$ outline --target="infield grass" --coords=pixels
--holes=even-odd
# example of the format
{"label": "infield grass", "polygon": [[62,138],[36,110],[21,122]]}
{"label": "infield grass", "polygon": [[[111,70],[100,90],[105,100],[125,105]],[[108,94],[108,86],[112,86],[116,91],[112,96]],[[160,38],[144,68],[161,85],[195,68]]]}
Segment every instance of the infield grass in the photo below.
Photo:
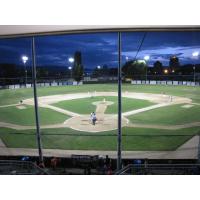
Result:
{"label": "infield grass", "polygon": [[[118,98],[116,97],[110,96],[102,97],[99,96],[95,97],[85,98],[70,100],[62,101],[54,104],[54,106],[55,106],[74,112],[81,114],[88,114],[96,110],[96,106],[92,104],[93,102],[102,101],[103,101],[104,98],[106,101],[110,101],[114,103],[113,104],[108,106],[105,113],[110,114],[117,114],[118,108]],[[123,112],[127,112],[128,111],[137,109],[153,105],[153,103],[149,101],[145,100],[134,99],[122,97],[122,108]]]}

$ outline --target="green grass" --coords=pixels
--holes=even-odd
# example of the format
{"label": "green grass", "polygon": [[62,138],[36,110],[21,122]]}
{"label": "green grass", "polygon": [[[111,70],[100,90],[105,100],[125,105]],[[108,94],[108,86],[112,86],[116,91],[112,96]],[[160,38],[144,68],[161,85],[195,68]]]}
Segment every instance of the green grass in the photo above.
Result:
{"label": "green grass", "polygon": [[176,125],[194,122],[199,122],[200,120],[200,106],[198,105],[194,105],[193,107],[187,108],[183,108],[182,106],[186,104],[180,104],[178,105],[173,105],[165,107],[159,108],[152,110],[147,111],[142,113],[139,113],[135,115],[129,116],[130,121],[134,123],[149,124],[168,125]]}
{"label": "green grass", "polygon": [[[26,109],[19,109],[14,106],[10,107],[8,107],[0,108],[0,121],[3,122],[11,123],[19,125],[35,125],[35,114],[34,107],[32,106],[26,106]],[[65,120],[69,118],[69,117],[61,113],[51,110],[47,108],[39,108],[39,112],[40,122],[41,125],[53,124],[60,123],[64,122]]]}
{"label": "green grass", "polygon": [[[116,114],[118,110],[118,101],[117,97],[109,96],[104,97],[98,97],[84,98],[71,100],[63,101],[53,104],[55,106],[74,112],[82,114],[88,114],[96,110],[96,106],[92,104],[92,102],[103,101],[104,98],[107,100],[105,101],[112,101],[114,104],[108,106],[105,113],[110,114]],[[145,107],[152,105],[154,104],[149,101],[145,100],[133,99],[123,97],[122,100],[122,108],[123,112],[127,112],[128,111]]]}
{"label": "green grass", "polygon": [[[150,150],[148,151],[167,150],[174,150],[184,143],[194,135],[199,133],[199,128],[194,128],[172,131],[151,129],[131,128],[122,128],[122,149],[129,151],[143,151]],[[59,149],[84,150],[111,150],[115,151],[117,147],[117,135],[116,131],[112,131],[97,133],[89,133],[76,131],[68,128],[62,128],[58,129],[42,129],[42,144],[44,148]],[[8,147],[21,148],[37,148],[35,134],[35,130],[23,131],[18,131],[10,129],[2,128],[0,131],[0,137],[3,141]]]}
{"label": "green grass", "polygon": [[[177,131],[152,129],[134,128],[123,128],[122,146],[123,150],[174,150],[188,140],[193,135],[199,133],[199,127],[193,127],[195,128],[176,130]],[[62,128],[58,129],[42,129],[42,143],[44,148],[92,150],[116,150],[117,144],[116,130],[107,132],[102,132],[93,134],[91,133],[80,132],[66,128]],[[188,123],[189,122],[200,121],[200,106],[195,106],[191,108],[183,108],[179,105],[157,109],[131,116],[130,118],[133,122],[155,124],[163,124],[167,125]],[[180,86],[165,86],[159,85],[155,86],[151,85],[138,85],[122,84],[122,91],[162,94],[164,91],[166,95],[173,95],[191,98],[193,102],[200,103],[200,87]],[[44,96],[60,94],[67,94],[99,91],[110,92],[117,91],[117,84],[90,84],[92,85],[72,86],[44,87],[38,88],[38,96]],[[8,147],[15,147],[36,148],[35,130],[30,130],[18,131],[4,128],[0,128],[0,137],[5,142]],[[0,121],[15,123],[21,125],[35,125],[34,108],[28,106],[28,109],[24,110],[19,110],[14,107],[4,108],[0,108]],[[5,105],[17,103],[22,99],[33,98],[33,90],[31,89],[0,90],[0,105]],[[39,108],[39,111],[41,124],[51,124],[60,123],[66,120],[68,116],[62,114],[45,108]],[[139,101],[143,104],[141,105],[135,100],[123,98],[122,105],[123,112],[127,111],[130,107],[135,109],[146,106],[144,101]],[[108,107],[106,113],[115,113],[117,109],[116,99],[115,104]],[[76,104],[73,108],[78,110],[82,109],[83,103],[81,103],[79,109]],[[87,113],[92,112],[88,109],[95,109],[87,107]],[[84,112],[86,112],[86,105],[84,108]],[[65,106],[66,101],[62,102]],[[88,106],[90,105],[88,100]]]}

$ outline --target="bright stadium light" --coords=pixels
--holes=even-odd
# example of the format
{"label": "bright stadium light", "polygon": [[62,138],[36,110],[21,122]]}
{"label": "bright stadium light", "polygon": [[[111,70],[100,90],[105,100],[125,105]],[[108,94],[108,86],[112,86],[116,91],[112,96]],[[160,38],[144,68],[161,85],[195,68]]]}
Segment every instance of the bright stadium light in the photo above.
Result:
{"label": "bright stadium light", "polygon": [[22,56],[22,60],[25,65],[28,60],[28,57],[26,56]]}
{"label": "bright stadium light", "polygon": [[127,62],[129,59],[129,57],[127,55],[125,59],[126,59]]}
{"label": "bright stadium light", "polygon": [[168,74],[168,70],[166,68],[164,71],[165,74]]}
{"label": "bright stadium light", "polygon": [[67,68],[70,70],[73,68],[71,66]]}
{"label": "bright stadium light", "polygon": [[199,56],[199,52],[197,51],[196,51],[192,53],[193,58],[194,57],[198,57]]}
{"label": "bright stadium light", "polygon": [[145,57],[144,55],[144,60],[147,61],[151,58],[149,57],[151,56],[147,55]]}
{"label": "bright stadium light", "polygon": [[[148,55],[144,56],[144,58],[145,62],[146,60],[146,64],[147,64],[147,61],[151,58],[149,57],[151,56]],[[149,66],[146,65],[146,82],[147,80],[147,75],[148,71],[147,73],[147,67]]]}
{"label": "bright stadium light", "polygon": [[97,66],[97,69],[101,69],[101,66]]}
{"label": "bright stadium light", "polygon": [[67,60],[71,63],[73,63],[74,62],[74,58],[71,57]]}

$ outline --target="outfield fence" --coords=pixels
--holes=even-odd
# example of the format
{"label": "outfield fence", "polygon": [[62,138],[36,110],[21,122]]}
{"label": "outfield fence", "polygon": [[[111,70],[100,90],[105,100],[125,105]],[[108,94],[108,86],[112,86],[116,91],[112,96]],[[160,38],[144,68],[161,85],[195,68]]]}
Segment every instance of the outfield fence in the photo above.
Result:
{"label": "outfield fence", "polygon": [[[37,87],[49,87],[58,86],[73,85],[82,85],[83,83],[84,82],[68,81],[50,81],[48,82],[39,82],[37,83]],[[0,85],[0,89],[13,89],[28,88],[32,88],[33,86],[33,84],[31,83],[27,83],[29,84],[14,84],[4,85]]]}
{"label": "outfield fence", "polygon": [[133,80],[132,79],[131,84],[136,85],[172,85],[176,86],[180,85],[191,86],[199,86],[200,84],[200,82],[184,81],[166,81],[150,80]]}

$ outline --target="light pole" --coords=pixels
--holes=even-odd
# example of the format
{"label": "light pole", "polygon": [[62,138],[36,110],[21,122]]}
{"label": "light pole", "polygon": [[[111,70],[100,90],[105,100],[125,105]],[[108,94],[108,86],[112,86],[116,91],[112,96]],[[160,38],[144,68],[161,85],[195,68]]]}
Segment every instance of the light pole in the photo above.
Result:
{"label": "light pole", "polygon": [[144,56],[144,59],[146,63],[146,82],[147,80],[147,70],[148,66],[147,63],[150,58],[150,57],[151,56],[148,55]]}
{"label": "light pole", "polygon": [[28,61],[28,57],[26,56],[22,56],[22,60],[24,64],[25,78],[25,85],[27,85],[27,75],[26,62]]}
{"label": "light pole", "polygon": [[195,85],[195,64],[193,67],[193,79]]}
{"label": "light pole", "polygon": [[37,89],[37,85],[36,68],[36,58],[35,43],[35,39],[36,38],[32,37],[32,74],[33,88],[34,100],[35,112],[36,132],[38,147],[39,159],[39,163],[42,164],[43,164],[43,155],[41,139],[40,124],[39,115],[38,104]]}
{"label": "light pole", "polygon": [[[74,63],[74,58],[70,57],[69,59],[68,57],[68,60],[71,64]],[[72,67],[71,66],[67,68],[70,70],[70,77],[72,80]]]}
{"label": "light pole", "polygon": [[[198,156],[197,154],[198,159],[198,163],[200,163],[200,134],[199,136],[198,150]],[[194,59],[198,59],[199,55],[199,51],[196,51],[192,53],[192,56]],[[196,68],[194,63],[193,70],[194,78],[193,76],[194,82],[195,85],[195,77],[196,79],[195,74],[195,72]]]}
{"label": "light pole", "polygon": [[71,66],[67,68],[70,70],[70,78],[72,78],[72,67]]}
{"label": "light pole", "polygon": [[[193,80],[195,85],[195,83],[196,79],[195,81],[196,77],[196,73],[195,75],[196,69],[195,65],[194,63],[193,70]],[[192,57],[195,59],[197,59],[199,55],[199,53],[200,52],[196,51],[192,53]]]}
{"label": "light pole", "polygon": [[122,137],[122,126],[121,122],[122,118],[122,112],[121,114],[122,109],[121,94],[121,83],[122,85],[121,76],[121,50],[122,46],[121,41],[121,32],[118,32],[118,128],[117,145],[117,170],[119,171],[122,167],[122,158],[121,154],[122,150],[122,141],[121,143]]}

